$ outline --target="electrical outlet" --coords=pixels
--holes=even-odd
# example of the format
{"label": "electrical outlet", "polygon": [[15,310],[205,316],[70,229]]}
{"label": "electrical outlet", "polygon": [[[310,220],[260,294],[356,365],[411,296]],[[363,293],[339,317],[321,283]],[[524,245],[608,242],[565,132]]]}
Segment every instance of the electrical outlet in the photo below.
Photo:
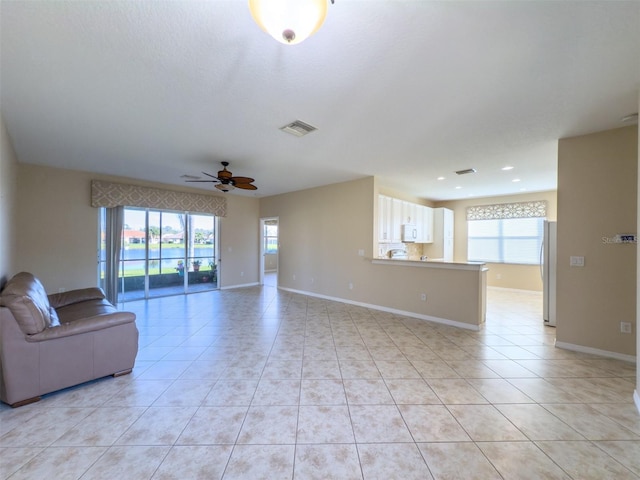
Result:
{"label": "electrical outlet", "polygon": [[358,255],[362,257],[365,255],[365,250],[363,249],[359,249],[358,251]]}
{"label": "electrical outlet", "polygon": [[296,276],[297,275],[293,274],[292,277],[292,278],[295,282],[296,279]]}
{"label": "electrical outlet", "polygon": [[632,324],[629,322],[620,322],[620,332],[622,333],[631,334],[632,332]]}
{"label": "electrical outlet", "polygon": [[241,278],[242,277],[244,276],[244,272],[242,270],[240,273]]}
{"label": "electrical outlet", "polygon": [[351,282],[349,282],[348,286],[350,290],[353,290],[354,286],[355,285]]}
{"label": "electrical outlet", "polygon": [[584,256],[570,256],[570,266],[573,267],[584,267],[585,263],[585,260]]}
{"label": "electrical outlet", "polygon": [[313,279],[315,278],[311,277],[310,280],[312,284],[313,284],[315,280]]}
{"label": "electrical outlet", "polygon": [[497,280],[501,280],[502,279],[502,275],[500,274],[496,274],[496,278]]}
{"label": "electrical outlet", "polygon": [[422,293],[421,295],[421,299],[422,301],[426,301],[427,300],[427,296],[426,293]]}

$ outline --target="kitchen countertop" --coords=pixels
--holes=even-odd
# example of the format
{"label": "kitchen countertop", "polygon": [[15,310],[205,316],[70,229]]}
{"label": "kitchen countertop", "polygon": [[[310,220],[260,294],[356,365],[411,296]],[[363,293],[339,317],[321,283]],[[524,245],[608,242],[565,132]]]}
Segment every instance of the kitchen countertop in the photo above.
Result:
{"label": "kitchen countertop", "polygon": [[436,259],[432,260],[417,260],[381,257],[379,258],[373,258],[371,263],[382,265],[393,265],[413,267],[420,267],[446,269],[471,270],[487,271],[486,263],[482,262],[450,262]]}

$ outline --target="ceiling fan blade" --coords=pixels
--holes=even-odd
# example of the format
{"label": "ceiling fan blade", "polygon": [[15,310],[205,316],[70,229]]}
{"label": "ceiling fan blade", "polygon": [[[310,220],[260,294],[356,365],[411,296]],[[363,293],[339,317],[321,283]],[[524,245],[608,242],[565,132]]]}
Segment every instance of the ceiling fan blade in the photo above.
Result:
{"label": "ceiling fan blade", "polygon": [[245,177],[232,177],[231,179],[236,185],[240,183],[241,184],[247,184],[251,183],[255,181],[253,178]]}
{"label": "ceiling fan blade", "polygon": [[208,176],[217,180],[219,180],[218,177],[215,176],[207,173],[205,172],[201,172],[205,175]]}
{"label": "ceiling fan blade", "polygon": [[216,180],[185,180],[185,182],[195,183],[200,182],[214,183],[218,182],[217,178]]}
{"label": "ceiling fan blade", "polygon": [[248,190],[257,190],[257,188],[256,186],[249,183],[241,183],[235,185],[236,188]]}

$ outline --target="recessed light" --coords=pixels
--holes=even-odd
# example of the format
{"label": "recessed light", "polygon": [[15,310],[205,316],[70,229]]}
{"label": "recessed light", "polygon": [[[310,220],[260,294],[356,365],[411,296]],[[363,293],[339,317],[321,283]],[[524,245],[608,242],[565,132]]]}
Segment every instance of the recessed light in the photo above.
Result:
{"label": "recessed light", "polygon": [[511,181],[515,183],[522,181],[518,178],[516,178]]}
{"label": "recessed light", "polygon": [[503,167],[502,166],[501,170],[506,171],[512,170],[515,167],[511,166],[508,165]]}
{"label": "recessed light", "polygon": [[455,189],[462,189],[462,186],[456,186]]}
{"label": "recessed light", "polygon": [[441,177],[437,177],[437,181],[438,180],[440,181],[445,179],[445,177],[443,176],[439,176]]}

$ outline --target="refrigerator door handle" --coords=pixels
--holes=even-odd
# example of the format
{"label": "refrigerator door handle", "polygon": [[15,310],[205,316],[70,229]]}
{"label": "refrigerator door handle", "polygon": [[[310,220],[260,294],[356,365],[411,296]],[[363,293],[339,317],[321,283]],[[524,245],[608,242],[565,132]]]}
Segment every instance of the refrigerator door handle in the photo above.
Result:
{"label": "refrigerator door handle", "polygon": [[541,279],[545,280],[544,279],[543,262],[544,242],[543,240],[541,243],[541,244],[539,256],[539,266]]}

